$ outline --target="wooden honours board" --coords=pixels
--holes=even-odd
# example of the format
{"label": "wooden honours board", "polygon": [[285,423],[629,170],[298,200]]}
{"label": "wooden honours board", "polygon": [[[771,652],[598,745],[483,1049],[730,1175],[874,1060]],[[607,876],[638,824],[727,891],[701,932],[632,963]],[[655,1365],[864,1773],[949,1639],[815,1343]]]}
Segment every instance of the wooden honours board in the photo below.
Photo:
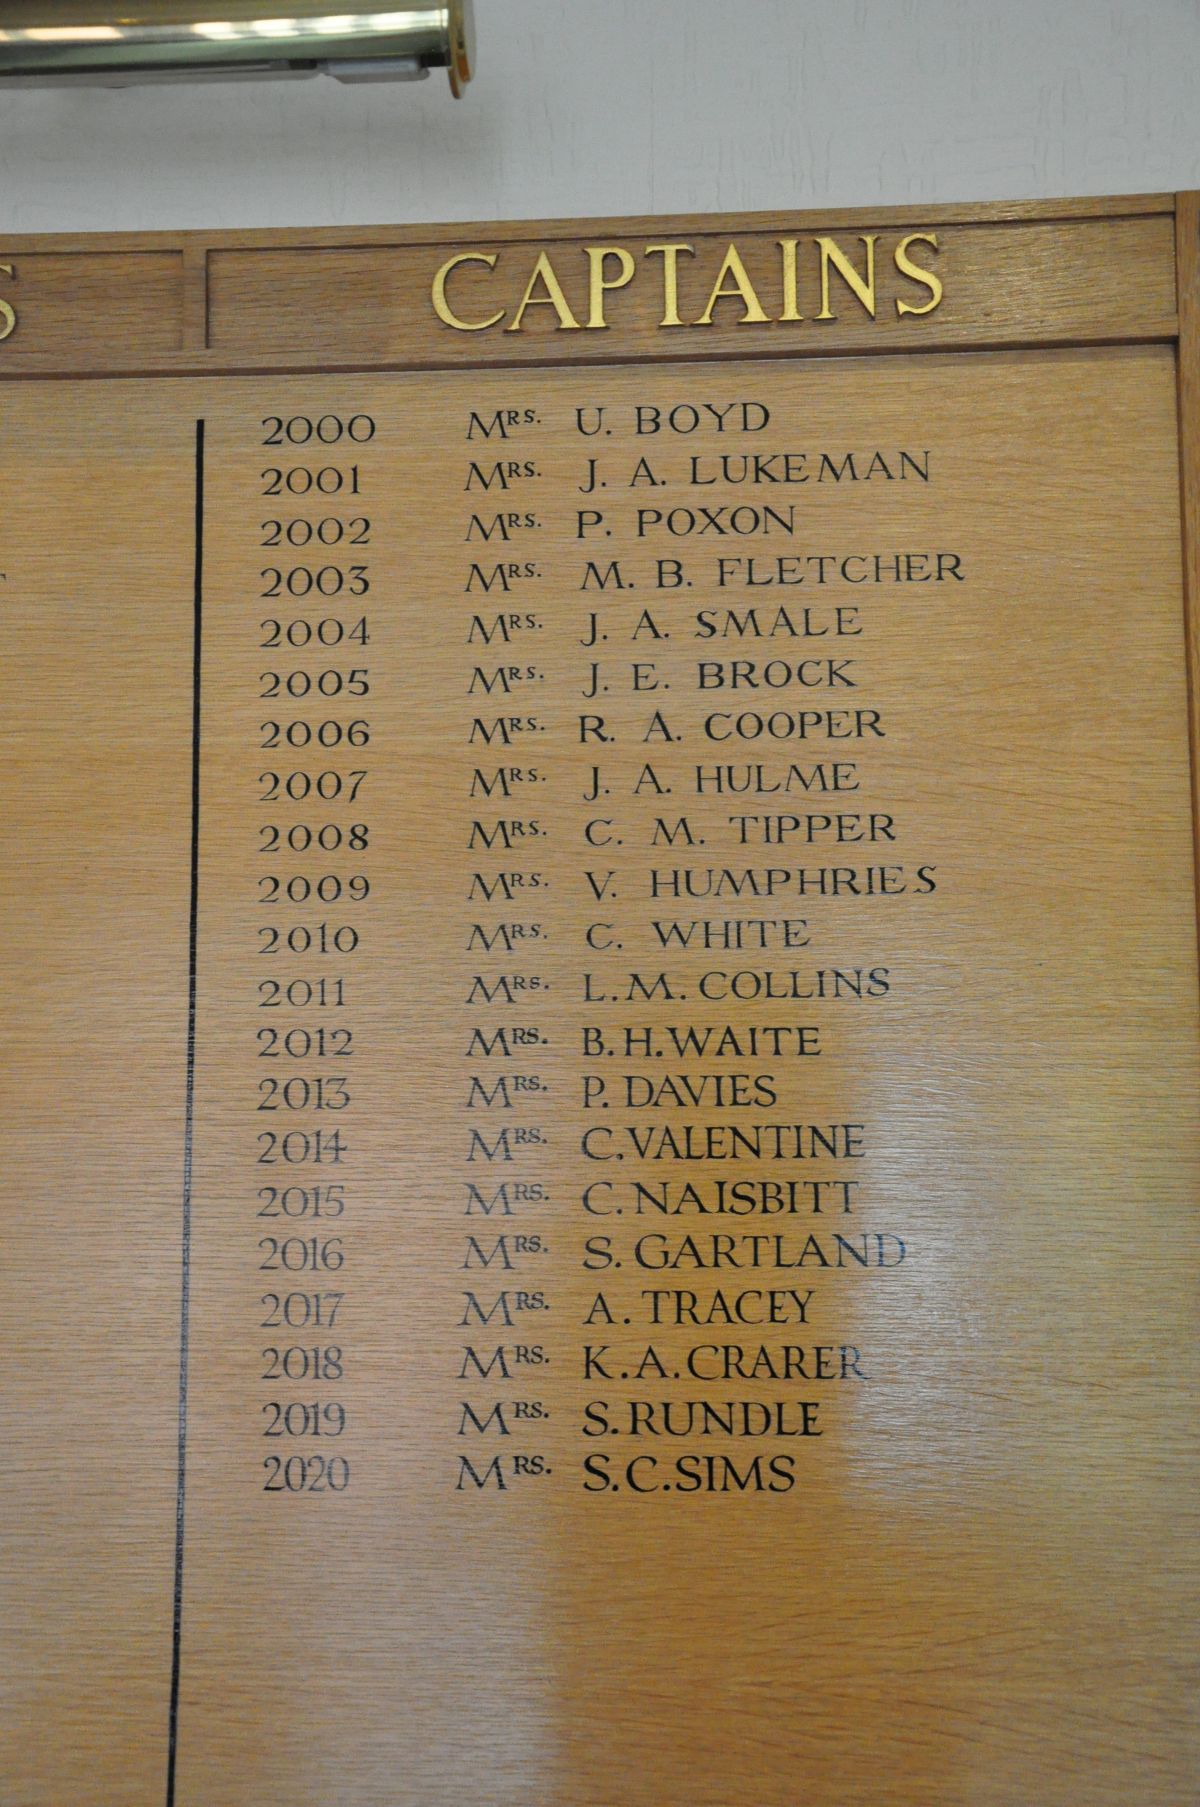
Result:
{"label": "wooden honours board", "polygon": [[1180,1807],[1200,1793],[1187,1677],[1194,1652],[1198,1014],[1189,666],[1196,649],[1200,256],[1196,195],[1008,207],[311,233],[16,239],[0,244],[0,727],[4,740],[4,1760],[4,1807]]}

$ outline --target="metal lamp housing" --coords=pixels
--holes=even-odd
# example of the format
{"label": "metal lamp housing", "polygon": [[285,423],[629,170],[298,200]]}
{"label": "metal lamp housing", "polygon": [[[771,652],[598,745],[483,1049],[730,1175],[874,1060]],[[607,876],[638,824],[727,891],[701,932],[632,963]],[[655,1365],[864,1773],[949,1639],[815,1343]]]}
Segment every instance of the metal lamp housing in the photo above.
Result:
{"label": "metal lamp housing", "polygon": [[117,86],[164,79],[197,80],[255,76],[309,76],[326,73],[344,81],[424,79],[433,68],[446,68],[456,98],[472,78],[474,67],[472,0],[447,0],[443,3],[334,12],[328,0],[293,0],[286,14],[271,14],[272,0],[213,0],[199,6],[149,0],[123,8],[80,0],[47,0],[42,4],[4,4],[0,1],[0,84],[45,85],[83,84]]}

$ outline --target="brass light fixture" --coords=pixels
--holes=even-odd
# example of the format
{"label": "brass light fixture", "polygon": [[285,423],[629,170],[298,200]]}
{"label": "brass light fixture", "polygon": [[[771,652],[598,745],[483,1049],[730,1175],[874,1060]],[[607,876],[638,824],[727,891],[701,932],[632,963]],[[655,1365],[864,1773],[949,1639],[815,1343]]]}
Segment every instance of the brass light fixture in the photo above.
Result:
{"label": "brass light fixture", "polygon": [[209,0],[189,6],[170,0],[101,4],[91,0],[46,0],[41,4],[5,4],[0,0],[0,84],[45,85],[84,84],[116,86],[165,79],[190,80],[255,76],[308,76],[325,73],[343,81],[421,80],[434,68],[446,68],[456,98],[472,78],[474,67],[472,0],[337,12],[329,0],[292,0],[286,15],[272,15],[272,0]]}

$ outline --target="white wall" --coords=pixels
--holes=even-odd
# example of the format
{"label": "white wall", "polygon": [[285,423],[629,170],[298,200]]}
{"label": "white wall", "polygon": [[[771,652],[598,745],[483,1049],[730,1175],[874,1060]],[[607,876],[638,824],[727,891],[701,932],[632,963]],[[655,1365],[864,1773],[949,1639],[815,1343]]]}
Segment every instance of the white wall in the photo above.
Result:
{"label": "white wall", "polygon": [[477,0],[480,75],[463,102],[453,103],[441,73],[419,87],[347,88],[328,82],[0,94],[0,231],[311,225],[1014,198],[1200,187],[1200,0],[672,0]]}

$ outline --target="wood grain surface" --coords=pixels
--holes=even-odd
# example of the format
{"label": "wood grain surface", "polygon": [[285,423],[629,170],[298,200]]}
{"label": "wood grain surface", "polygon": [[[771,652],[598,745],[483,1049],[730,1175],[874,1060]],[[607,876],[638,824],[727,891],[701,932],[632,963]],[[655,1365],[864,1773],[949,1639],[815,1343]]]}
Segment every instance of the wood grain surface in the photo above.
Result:
{"label": "wood grain surface", "polygon": [[[370,247],[208,246],[185,246],[173,378],[118,376],[82,321],[70,378],[42,379],[12,336],[0,436],[0,666],[6,1094],[3,1788],[4,1807],[519,1807],[1179,1807],[1197,1795],[1195,1349],[1200,1043],[1188,651],[1196,591],[1195,198],[956,220],[964,283],[950,337],[1028,341],[969,353],[885,334],[818,360],[729,328],[712,359],[665,363],[639,315],[593,364],[541,337],[529,369],[419,367],[423,343],[371,308]],[[11,258],[159,258],[150,246],[81,244]],[[1011,278],[1013,234],[1045,246],[1026,294]],[[313,367],[202,376],[207,357]],[[363,368],[331,371],[340,313]],[[752,219],[708,224],[716,239],[778,230]]]}
{"label": "wood grain surface", "polygon": [[[0,242],[0,264],[13,260],[18,301],[28,261],[50,305],[22,309],[21,330],[0,344],[0,371],[8,375],[429,367],[649,358],[665,362],[729,356],[797,356],[1130,340],[1173,340],[1177,331],[1172,196],[1144,196],[972,208],[883,209],[594,221],[581,234],[578,222],[480,223],[428,228],[108,235],[99,280],[107,281],[113,253],[174,265],[175,283],[157,298],[161,315],[148,320],[134,297],[110,290],[86,307],[90,333],[71,346],[56,328],[58,295],[67,307],[86,281],[99,241],[60,235],[16,235]],[[940,239],[935,265],[947,289],[939,311],[919,319],[898,317],[890,285],[873,320],[843,292],[833,319],[747,328],[727,301],[704,330],[658,332],[661,296],[642,246],[665,237],[695,246],[695,257],[680,257],[681,296],[700,315],[728,242],[739,243],[769,312],[780,312],[779,236],[832,235],[863,266],[863,233],[880,237],[882,267],[898,237],[929,229]],[[428,306],[432,277],[447,255],[480,247],[497,250],[504,299],[512,312],[539,249],[545,246],[576,309],[587,300],[586,244],[627,244],[645,263],[635,288],[611,297],[606,332],[558,333],[542,308],[529,312],[523,335],[455,333]],[[806,313],[817,312],[810,245],[799,259]]]}

